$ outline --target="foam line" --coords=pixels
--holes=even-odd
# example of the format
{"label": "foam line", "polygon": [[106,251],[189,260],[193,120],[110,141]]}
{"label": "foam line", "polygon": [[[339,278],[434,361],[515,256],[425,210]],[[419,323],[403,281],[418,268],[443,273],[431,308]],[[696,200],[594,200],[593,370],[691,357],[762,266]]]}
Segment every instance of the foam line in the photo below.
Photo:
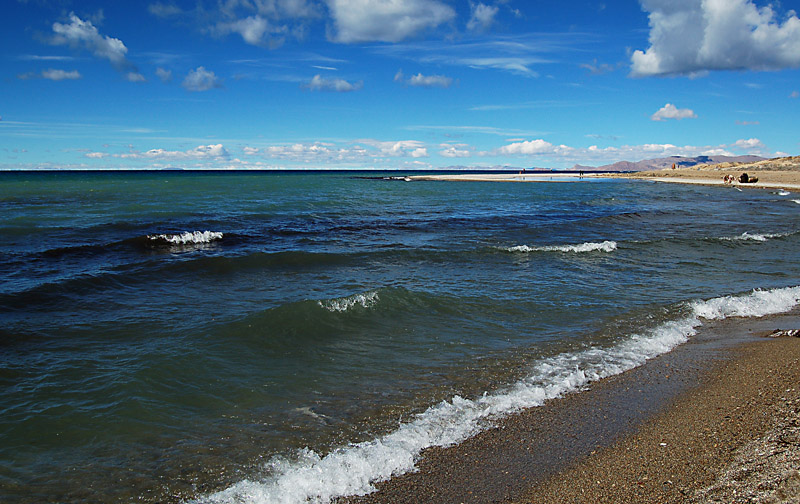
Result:
{"label": "foam line", "polygon": [[375,483],[415,470],[415,464],[424,448],[456,444],[491,426],[494,420],[522,409],[541,405],[546,401],[583,388],[591,382],[627,371],[686,342],[706,320],[716,320],[734,317],[759,317],[787,311],[800,304],[800,287],[789,287],[763,291],[758,289],[746,295],[720,297],[686,304],[688,315],[631,336],[611,348],[594,347],[579,352],[565,353],[535,362],[526,378],[507,388],[471,400],[457,396],[433,406],[390,433],[373,440],[340,448],[322,456],[309,449],[302,450],[293,461],[277,457],[268,462],[269,476],[261,481],[242,481],[222,491],[204,497],[192,502],[215,504],[249,503],[256,504],[324,504],[339,496],[364,495],[373,491]]}

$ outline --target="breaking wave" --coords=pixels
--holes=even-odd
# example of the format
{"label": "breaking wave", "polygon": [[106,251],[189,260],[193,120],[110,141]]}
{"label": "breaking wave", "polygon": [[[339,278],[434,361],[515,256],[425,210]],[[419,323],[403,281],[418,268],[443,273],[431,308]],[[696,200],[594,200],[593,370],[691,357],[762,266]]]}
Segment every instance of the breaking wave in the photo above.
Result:
{"label": "breaking wave", "polygon": [[598,251],[607,252],[611,252],[617,249],[617,243],[613,241],[604,241],[602,242],[589,242],[581,244],[573,245],[538,246],[534,247],[523,245],[509,247],[502,249],[511,252],[519,252],[523,253],[538,252],[556,252],[581,253]]}
{"label": "breaking wave", "polygon": [[733,237],[724,237],[720,239],[727,241],[752,241],[765,242],[770,239],[784,237],[789,236],[793,233],[784,233],[762,234],[745,232],[740,235]]}
{"label": "breaking wave", "polygon": [[372,308],[379,300],[378,291],[369,291],[371,292],[362,293],[350,296],[325,300],[321,300],[317,302],[319,306],[331,312],[346,312],[357,306],[364,308]]}
{"label": "breaking wave", "polygon": [[323,456],[307,448],[299,452],[294,460],[275,456],[267,465],[270,475],[260,481],[244,480],[224,490],[192,501],[198,503],[221,504],[248,502],[259,504],[282,503],[288,504],[327,503],[339,496],[365,495],[375,490],[374,484],[414,470],[421,453],[426,448],[457,444],[491,426],[496,419],[522,409],[539,406],[546,401],[584,388],[590,383],[637,367],[687,341],[706,320],[717,320],[735,317],[758,317],[785,312],[800,304],[800,286],[761,291],[755,290],[748,294],[684,303],[685,316],[630,336],[611,348],[594,347],[571,353],[565,353],[536,362],[527,377],[508,388],[471,399],[456,396],[431,407],[391,432],[376,439],[337,449]]}
{"label": "breaking wave", "polygon": [[148,235],[147,238],[152,241],[167,244],[178,245],[206,244],[223,238],[223,233],[219,232],[205,231],[196,231],[192,232],[186,232],[179,234],[168,234]]}

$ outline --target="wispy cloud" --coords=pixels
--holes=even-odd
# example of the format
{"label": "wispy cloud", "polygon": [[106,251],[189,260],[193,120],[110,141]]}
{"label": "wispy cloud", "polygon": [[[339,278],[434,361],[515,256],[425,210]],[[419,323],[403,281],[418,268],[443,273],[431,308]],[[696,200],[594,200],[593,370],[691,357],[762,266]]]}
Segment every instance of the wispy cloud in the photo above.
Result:
{"label": "wispy cloud", "polygon": [[572,102],[556,100],[538,100],[534,101],[526,101],[517,103],[497,104],[489,104],[470,107],[468,110],[473,111],[494,111],[513,110],[536,109],[551,108],[574,107],[585,106],[589,103],[581,102]]}
{"label": "wispy cloud", "polygon": [[453,82],[452,78],[442,75],[424,75],[421,73],[407,77],[403,73],[401,69],[394,77],[395,82],[403,83],[405,85],[417,87],[436,87],[447,88],[451,86]]}
{"label": "wispy cloud", "polygon": [[533,67],[555,62],[567,52],[574,51],[576,46],[587,41],[589,36],[578,34],[523,34],[525,35],[487,37],[460,42],[442,43],[438,41],[396,44],[385,46],[376,46],[371,49],[375,52],[387,56],[411,60],[419,63],[467,67],[477,69],[493,69],[529,77],[536,77],[540,74]]}
{"label": "wispy cloud", "polygon": [[45,79],[54,81],[73,80],[77,80],[82,78],[82,75],[77,70],[67,71],[59,69],[48,69],[38,73],[31,72],[17,75],[17,78],[22,80],[39,79]]}
{"label": "wispy cloud", "polygon": [[414,125],[403,128],[410,131],[434,131],[446,134],[456,134],[460,135],[469,134],[475,134],[508,137],[524,137],[543,134],[543,132],[486,126],[470,125]]}
{"label": "wispy cloud", "polygon": [[352,92],[362,89],[363,85],[363,81],[352,83],[340,78],[323,78],[320,74],[316,74],[309,83],[304,86],[306,88],[312,91]]}

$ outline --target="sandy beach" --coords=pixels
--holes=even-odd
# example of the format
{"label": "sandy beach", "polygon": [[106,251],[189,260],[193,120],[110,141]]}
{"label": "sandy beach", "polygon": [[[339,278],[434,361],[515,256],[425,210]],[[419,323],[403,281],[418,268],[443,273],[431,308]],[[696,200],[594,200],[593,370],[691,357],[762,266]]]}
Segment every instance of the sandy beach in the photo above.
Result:
{"label": "sandy beach", "polygon": [[[649,180],[658,182],[711,185],[757,188],[766,188],[796,190],[800,189],[800,171],[782,170],[752,170],[745,167],[738,167],[729,169],[685,169],[648,171],[625,174],[614,174],[594,175],[592,176]],[[745,171],[749,177],[757,177],[758,181],[754,183],[740,183],[736,181],[730,184],[726,184],[723,179],[727,174],[737,177]]]}
{"label": "sandy beach", "polygon": [[687,503],[730,502],[797,503],[800,495],[800,422],[800,338],[775,329],[800,326],[800,318],[795,314],[752,321],[729,321],[714,330],[750,336],[736,345],[689,344],[636,369],[593,385],[590,391],[573,394],[507,418],[496,427],[454,447],[425,451],[417,472],[398,477],[380,485],[376,494],[339,501],[351,503],[599,503]]}
{"label": "sandy beach", "polygon": [[[411,181],[461,181],[484,182],[571,182],[596,178],[618,178],[648,180],[658,182],[756,188],[800,190],[800,173],[795,158],[782,158],[752,164],[734,165],[727,164],[719,165],[702,165],[685,169],[668,169],[627,173],[607,173],[587,172],[582,175],[578,173],[541,172],[515,173],[453,174],[411,176],[406,178]],[[759,180],[754,183],[740,183],[737,178],[743,173],[747,173],[749,177],[754,177]],[[734,182],[726,183],[724,179],[726,175],[734,177]]]}

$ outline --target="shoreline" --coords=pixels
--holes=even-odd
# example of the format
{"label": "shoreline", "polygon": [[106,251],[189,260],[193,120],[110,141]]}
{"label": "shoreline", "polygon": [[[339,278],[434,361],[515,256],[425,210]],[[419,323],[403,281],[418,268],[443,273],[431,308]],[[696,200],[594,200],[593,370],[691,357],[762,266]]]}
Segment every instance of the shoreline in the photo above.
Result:
{"label": "shoreline", "polygon": [[[377,493],[334,501],[338,503],[380,504],[460,502],[464,503],[635,502],[713,502],[695,495],[732,491],[722,483],[724,474],[742,472],[742,464],[731,465],[735,456],[756,441],[781,434],[770,433],[770,428],[786,423],[780,408],[800,410],[800,338],[760,338],[778,328],[797,328],[800,324],[800,313],[796,309],[787,314],[757,319],[739,319],[720,323],[711,331],[724,337],[690,342],[635,369],[592,384],[590,389],[553,400],[540,407],[524,410],[500,421],[496,427],[455,446],[425,450],[416,471],[379,484]],[[785,471],[766,475],[749,486],[776,490]],[[794,457],[794,469],[800,468],[800,432],[795,456],[784,451],[771,458],[777,463],[781,457]]]}
{"label": "shoreline", "polygon": [[722,186],[741,188],[783,189],[800,191],[800,171],[748,170],[749,175],[758,178],[758,182],[752,183],[724,183],[723,178],[726,174],[738,176],[742,170],[678,169],[674,170],[661,170],[630,173],[609,173],[587,172],[582,175],[575,173],[495,173],[473,174],[441,174],[415,175],[404,177],[409,181],[485,182],[555,183],[574,182],[588,182],[606,179],[622,179],[645,180],[664,183],[677,183],[695,185]]}
{"label": "shoreline", "polygon": [[[664,183],[675,183],[699,185],[722,186],[741,188],[784,189],[800,190],[800,171],[746,170],[733,168],[728,170],[694,169],[686,169],[646,171],[633,173],[628,173],[593,175],[593,177],[602,178],[645,180]],[[741,183],[737,181],[726,183],[722,180],[725,175],[732,175],[736,177],[744,171],[751,177],[757,177],[759,182],[751,183]]]}

